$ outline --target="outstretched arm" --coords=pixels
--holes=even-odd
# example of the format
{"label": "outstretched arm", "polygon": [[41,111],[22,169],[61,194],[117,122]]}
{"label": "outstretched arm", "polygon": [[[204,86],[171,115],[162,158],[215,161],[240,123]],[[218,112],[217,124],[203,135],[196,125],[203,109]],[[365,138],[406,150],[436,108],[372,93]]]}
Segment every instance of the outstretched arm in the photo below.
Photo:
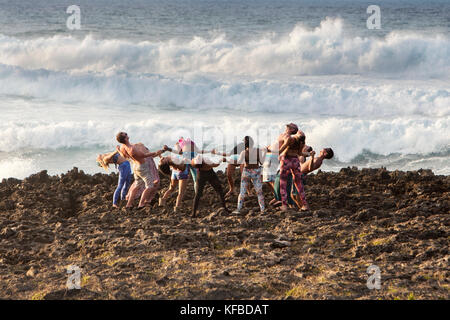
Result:
{"label": "outstretched arm", "polygon": [[313,171],[315,163],[314,164],[315,157],[314,159],[315,151],[311,151],[311,158],[302,164],[301,165],[301,172],[305,174],[307,174]]}
{"label": "outstretched arm", "polygon": [[160,155],[165,151],[163,150],[159,150],[155,152],[149,152],[147,148],[145,148],[142,144],[142,147],[133,146],[132,150],[131,151],[131,157],[134,158],[140,158],[155,157]]}
{"label": "outstretched arm", "polygon": [[214,149],[210,150],[203,150],[205,149],[200,150],[195,144],[194,147],[194,151],[201,154],[208,153],[214,154],[213,151],[216,151]]}
{"label": "outstretched arm", "polygon": [[314,161],[315,151],[311,151],[310,153],[311,157],[308,169],[309,172],[313,171],[312,170]]}
{"label": "outstretched arm", "polygon": [[159,150],[155,152],[149,152],[145,153],[144,157],[151,157],[153,158],[159,156],[163,153],[164,153],[164,150],[160,149],[162,150]]}
{"label": "outstretched arm", "polygon": [[212,161],[212,160],[207,158],[203,158],[203,161],[209,166],[214,167],[218,167],[221,163],[222,162],[226,162],[226,158],[222,158],[221,161],[217,162]]}
{"label": "outstretched arm", "polygon": [[162,150],[167,151],[172,153],[181,155],[183,153],[181,149],[176,147],[177,148],[171,148],[166,145],[164,145]]}
{"label": "outstretched arm", "polygon": [[210,153],[215,155],[219,155],[223,157],[226,157],[232,155],[225,152],[221,153],[219,151],[218,153],[216,149],[212,149],[210,152]]}

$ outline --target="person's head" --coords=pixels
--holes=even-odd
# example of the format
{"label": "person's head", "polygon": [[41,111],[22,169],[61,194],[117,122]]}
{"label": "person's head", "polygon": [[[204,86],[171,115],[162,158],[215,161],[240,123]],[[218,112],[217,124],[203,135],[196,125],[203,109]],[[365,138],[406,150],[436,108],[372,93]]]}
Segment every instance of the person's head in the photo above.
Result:
{"label": "person's head", "polygon": [[122,144],[124,144],[128,142],[129,142],[129,138],[126,132],[119,132],[116,136],[117,141]]}
{"label": "person's head", "polygon": [[296,134],[298,131],[298,127],[297,125],[293,123],[290,123],[286,125],[286,130],[285,132],[290,135]]}
{"label": "person's head", "polygon": [[333,150],[330,148],[325,148],[320,152],[320,156],[322,156],[326,159],[330,159],[333,158],[334,154]]}
{"label": "person's head", "polygon": [[105,159],[104,161],[105,155],[103,154],[99,154],[96,159],[97,164],[98,166],[103,168],[106,171],[108,171],[109,167],[109,163],[106,163]]}
{"label": "person's head", "polygon": [[303,151],[305,152],[309,152],[313,151],[313,148],[310,146],[305,145]]}
{"label": "person's head", "polygon": [[253,147],[254,143],[253,139],[249,136],[245,136],[244,139],[244,144],[246,149],[251,148]]}
{"label": "person's head", "polygon": [[162,157],[158,165],[158,169],[162,174],[166,175],[170,175],[171,173],[170,165],[170,161],[168,157]]}

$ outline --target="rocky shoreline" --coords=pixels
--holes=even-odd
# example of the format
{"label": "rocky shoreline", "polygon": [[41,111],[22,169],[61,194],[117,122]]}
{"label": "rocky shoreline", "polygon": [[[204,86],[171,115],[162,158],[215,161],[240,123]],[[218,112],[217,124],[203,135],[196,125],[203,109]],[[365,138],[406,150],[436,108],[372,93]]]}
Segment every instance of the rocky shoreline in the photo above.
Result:
{"label": "rocky shoreline", "polygon": [[[111,208],[111,198],[117,182],[116,173],[88,175],[75,168],[66,174],[50,176],[44,171],[22,180],[4,178],[0,186],[0,299],[449,299],[450,176],[435,176],[430,170],[407,172],[368,169],[344,168],[339,173],[319,172],[308,176],[305,189],[312,210],[306,213],[293,210],[284,213],[269,205],[267,214],[260,215],[256,196],[246,199],[245,208],[239,215],[227,214],[221,209],[216,195],[210,186],[206,187],[197,219],[189,216],[193,193],[192,181],[188,186],[184,212],[171,213],[175,199],[173,195],[166,208],[159,208],[155,198],[153,207],[138,211],[128,212]],[[81,290],[66,290],[67,275],[66,269],[70,264],[81,267]],[[381,274],[381,289],[369,290],[366,284],[368,278],[367,269],[372,264],[379,267]],[[162,177],[160,193],[170,184],[166,177]],[[236,196],[229,200],[229,208],[236,208]],[[268,189],[264,189],[267,203],[272,197]],[[226,187],[225,176],[219,171],[218,176]],[[236,173],[237,187],[240,178]]]}

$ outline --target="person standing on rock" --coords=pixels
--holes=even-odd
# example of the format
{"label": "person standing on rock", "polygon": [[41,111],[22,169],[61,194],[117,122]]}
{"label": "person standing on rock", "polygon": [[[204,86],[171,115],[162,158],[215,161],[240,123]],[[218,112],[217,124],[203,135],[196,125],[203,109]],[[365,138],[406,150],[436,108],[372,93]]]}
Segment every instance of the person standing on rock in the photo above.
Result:
{"label": "person standing on rock", "polygon": [[279,149],[292,135],[296,134],[299,130],[297,125],[293,123],[287,124],[284,132],[279,135],[276,141],[266,148],[267,152],[264,164],[263,165],[263,182],[267,184],[274,193],[276,197],[269,204],[277,203],[275,184],[277,180],[278,173],[280,164],[279,155]]}
{"label": "person standing on rock", "polygon": [[168,189],[160,199],[159,202],[159,206],[164,206],[167,200],[175,189],[178,183],[178,194],[173,212],[177,212],[180,207],[184,197],[190,173],[190,164],[186,163],[187,159],[182,158],[182,156],[178,155],[172,155],[174,156],[163,157],[159,162],[158,168],[160,172],[171,177],[170,185]]}
{"label": "person standing on rock", "polygon": [[[229,197],[230,196],[235,195],[234,175],[236,168],[242,166],[236,161],[238,161],[240,154],[245,148],[244,143],[239,143],[231,150],[227,154],[226,152],[222,153],[217,152],[214,148],[210,153],[220,155],[224,157],[229,157],[229,158],[226,171],[229,190],[225,196],[225,197]],[[242,167],[241,169],[241,174],[242,172]]]}
{"label": "person standing on rock", "polygon": [[279,151],[280,153],[280,191],[282,204],[281,211],[287,211],[287,184],[288,176],[292,174],[294,184],[296,187],[299,195],[301,206],[302,204],[301,210],[309,210],[309,207],[306,201],[302,179],[301,167],[299,157],[303,155],[308,157],[310,153],[303,153],[303,149],[305,145],[305,136],[302,131],[298,131],[296,134],[288,138],[281,147]]}
{"label": "person standing on rock", "polygon": [[[221,163],[215,163],[201,155],[197,155],[191,162],[191,165],[199,170],[198,173],[197,180],[198,190],[194,198],[192,210],[192,216],[195,218],[198,207],[200,199],[201,199],[206,182],[209,182],[219,196],[223,207],[228,214],[229,212],[226,206],[225,198],[223,190],[219,179],[213,169],[214,167],[218,167]],[[226,161],[226,159],[223,160]]]}
{"label": "person standing on rock", "polygon": [[134,165],[134,174],[135,182],[128,196],[127,208],[131,208],[137,192],[139,192],[139,188],[143,187],[144,189],[141,196],[139,204],[137,209],[141,209],[145,207],[145,205],[151,201],[159,186],[159,180],[160,182],[158,171],[154,162],[153,158],[162,154],[165,150],[159,150],[155,152],[151,152],[141,143],[131,144],[127,133],[123,132],[119,132],[116,137],[117,141],[122,145],[117,150],[126,158],[131,159]]}
{"label": "person standing on rock", "polygon": [[[200,150],[196,145],[190,138],[186,138],[180,137],[178,141],[177,141],[172,149],[165,144],[162,150],[171,152],[176,154],[181,155],[186,159],[188,164],[199,154],[210,153],[204,150]],[[196,194],[198,190],[197,179],[198,170],[190,165],[189,170],[191,174],[194,184],[194,190]]]}
{"label": "person standing on rock", "polygon": [[247,191],[249,185],[249,181],[251,180],[255,189],[257,195],[258,201],[260,207],[261,213],[265,213],[265,208],[264,197],[262,189],[261,174],[261,165],[264,161],[265,156],[265,152],[258,148],[254,148],[254,143],[252,138],[247,135],[244,139],[245,150],[242,151],[237,162],[244,165],[241,177],[241,182],[240,193],[238,197],[238,204],[235,213],[239,213],[243,206],[245,195]]}
{"label": "person standing on rock", "polygon": [[[302,206],[299,200],[298,193],[296,187],[292,183],[292,175],[288,175],[287,184],[287,200],[289,207],[294,206],[292,205],[296,204],[300,210]],[[272,201],[276,204],[281,203],[280,186],[280,175],[278,170],[275,180],[273,187],[274,187],[273,192],[277,201]],[[299,157],[300,164],[302,165],[306,161],[306,157],[304,154],[313,151],[312,147],[305,145],[303,150],[303,155]],[[305,176],[307,175],[302,172],[302,182],[305,186]]]}
{"label": "person standing on rock", "polygon": [[125,200],[128,190],[131,184],[132,173],[130,164],[117,150],[110,153],[98,155],[97,160],[98,165],[105,169],[107,171],[110,164],[115,164],[116,169],[118,165],[119,176],[118,185],[114,192],[113,199],[113,208],[119,208],[118,202],[120,196],[121,200]]}

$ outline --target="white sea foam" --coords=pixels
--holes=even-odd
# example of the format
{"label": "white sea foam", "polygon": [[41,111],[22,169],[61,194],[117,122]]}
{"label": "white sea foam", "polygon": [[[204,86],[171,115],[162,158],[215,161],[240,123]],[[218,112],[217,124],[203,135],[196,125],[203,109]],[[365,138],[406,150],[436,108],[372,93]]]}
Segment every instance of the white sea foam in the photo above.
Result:
{"label": "white sea foam", "polygon": [[139,104],[156,107],[173,107],[197,110],[228,110],[252,112],[319,114],[374,117],[404,115],[446,116],[450,114],[450,90],[446,81],[440,80],[420,80],[410,81],[373,79],[361,77],[337,76],[323,78],[317,77],[302,77],[285,80],[254,80],[240,79],[218,80],[213,77],[199,77],[171,78],[154,75],[113,74],[109,75],[97,74],[72,75],[68,73],[43,70],[25,70],[19,67],[0,65],[0,94],[46,99],[62,102],[79,102],[121,105]]}
{"label": "white sea foam", "polygon": [[267,145],[274,141],[278,133],[282,131],[285,123],[291,119],[307,134],[307,142],[315,148],[331,147],[335,150],[336,158],[342,161],[349,161],[365,150],[381,155],[388,155],[392,153],[409,154],[425,154],[444,151],[450,149],[450,119],[427,119],[362,120],[335,118],[312,119],[290,118],[283,118],[275,120],[264,118],[226,118],[214,121],[209,117],[179,117],[175,119],[163,114],[150,116],[147,120],[134,119],[112,121],[92,120],[87,122],[77,121],[26,123],[20,122],[0,123],[2,135],[0,142],[0,150],[9,151],[25,149],[96,148],[113,149],[116,143],[114,137],[117,132],[122,130],[127,131],[134,142],[141,141],[155,149],[165,144],[174,143],[179,136],[190,136],[195,135],[195,139],[209,147],[220,147],[224,144],[228,147],[232,146],[235,140],[240,141],[247,134],[258,138],[260,145]]}
{"label": "white sea foam", "polygon": [[7,159],[0,160],[0,179],[12,177],[22,179],[38,170],[38,166],[35,165],[34,159],[28,158],[28,159],[20,157],[15,157],[13,156]]}
{"label": "white sea foam", "polygon": [[143,41],[139,42],[111,39],[96,39],[90,35],[80,39],[69,36],[59,36],[36,38],[26,40],[0,35],[0,63],[30,69],[44,69],[58,71],[89,71],[104,72],[114,70],[124,70],[128,72],[145,73],[172,74],[195,72],[222,74],[262,76],[289,75],[361,74],[374,73],[397,75],[406,73],[410,76],[447,77],[450,73],[450,40],[447,35],[437,34],[433,37],[418,34],[393,31],[384,38],[372,38],[352,37],[345,34],[342,19],[327,18],[316,28],[310,29],[298,24],[289,34],[263,37],[243,44],[236,44],[228,40],[225,34],[211,39],[195,37],[190,41],[184,42],[173,40],[158,42]]}
{"label": "white sea foam", "polygon": [[[271,142],[287,122],[296,122],[307,134],[307,142],[315,148],[333,147],[337,161],[328,161],[324,168],[336,168],[348,164],[362,162],[357,159],[367,152],[377,155],[365,162],[370,166],[393,164],[392,168],[432,168],[438,172],[449,174],[450,126],[450,40],[448,35],[438,34],[431,36],[394,31],[383,38],[351,37],[343,32],[343,20],[326,18],[316,30],[297,25],[289,34],[263,37],[244,43],[233,43],[224,34],[210,39],[195,37],[190,41],[171,40],[159,42],[85,38],[62,36],[22,39],[0,35],[0,110],[2,114],[0,152],[6,152],[6,158],[0,158],[0,177],[23,177],[38,170],[47,169],[52,173],[59,173],[76,165],[91,172],[97,170],[93,161],[96,153],[108,151],[115,147],[114,135],[121,130],[127,131],[134,141],[142,141],[154,150],[164,144],[171,144],[180,136],[191,136],[193,130],[206,129],[203,136],[208,147],[231,146],[245,135],[260,136],[260,145]],[[37,149],[41,156],[37,158],[34,153]]]}

